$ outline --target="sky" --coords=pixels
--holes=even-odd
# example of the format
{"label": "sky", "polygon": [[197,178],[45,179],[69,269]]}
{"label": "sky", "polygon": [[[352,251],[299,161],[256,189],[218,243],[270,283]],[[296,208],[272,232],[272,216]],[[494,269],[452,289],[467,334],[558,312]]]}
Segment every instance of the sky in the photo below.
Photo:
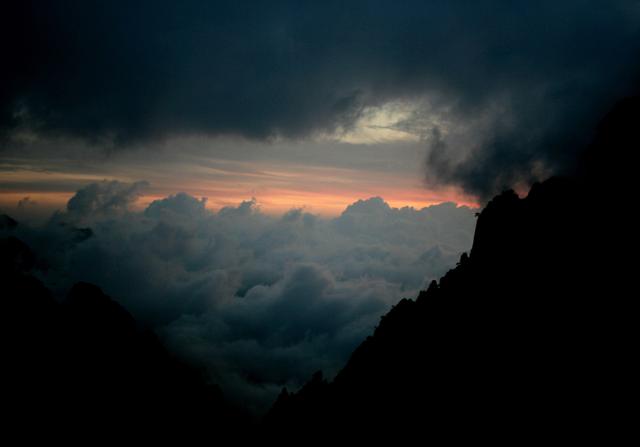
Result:
{"label": "sky", "polygon": [[577,152],[605,109],[637,86],[640,8],[637,1],[482,1],[386,1],[318,2],[283,1],[90,2],[70,1],[25,1],[8,6],[2,20],[3,69],[0,75],[0,207],[9,210],[42,207],[41,215],[62,207],[80,186],[98,180],[148,181],[148,200],[181,191],[206,198],[212,210],[255,197],[265,212],[280,213],[297,206],[333,217],[354,200],[380,195],[393,204],[423,206],[444,201],[479,205],[504,188],[526,189],[534,181],[571,170]]}
{"label": "sky", "polygon": [[640,91],[640,2],[636,0],[494,1],[435,0],[269,1],[134,1],[27,0],[3,5],[0,24],[0,210],[21,222],[16,231],[49,266],[38,275],[60,298],[75,280],[94,282],[156,332],[173,352],[205,368],[231,399],[245,404],[258,414],[265,411],[283,386],[298,387],[318,368],[331,377],[392,305],[417,292],[452,267],[472,243],[475,213],[495,194],[511,187],[524,196],[533,182],[574,172],[600,118],[620,99]]}

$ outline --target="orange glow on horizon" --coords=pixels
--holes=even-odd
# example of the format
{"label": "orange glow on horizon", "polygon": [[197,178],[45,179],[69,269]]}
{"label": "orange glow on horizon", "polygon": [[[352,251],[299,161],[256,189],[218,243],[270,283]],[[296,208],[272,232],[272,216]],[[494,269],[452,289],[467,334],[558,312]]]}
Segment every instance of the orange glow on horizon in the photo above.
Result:
{"label": "orange glow on horizon", "polygon": [[[333,217],[342,213],[348,206],[357,201],[379,196],[393,208],[412,207],[418,209],[445,202],[454,202],[461,206],[478,207],[477,203],[463,195],[457,195],[450,191],[436,193],[426,190],[398,191],[392,190],[385,192],[365,194],[359,194],[348,192],[280,190],[269,191],[265,194],[247,194],[240,191],[227,191],[225,195],[210,194],[215,191],[202,190],[194,191],[183,191],[196,197],[207,197],[207,209],[216,212],[226,206],[237,207],[241,202],[255,198],[260,211],[272,215],[279,215],[296,208],[301,208],[308,212],[326,217]],[[68,201],[76,192],[70,192],[2,191],[0,195],[0,207],[10,209],[15,208],[20,200],[27,197],[39,207],[48,209],[52,212],[57,209],[64,210]],[[143,195],[133,204],[133,209],[139,211],[144,210],[152,201],[164,199],[174,193],[152,193]]]}
{"label": "orange glow on horizon", "polygon": [[19,201],[27,196],[42,210],[64,210],[67,202],[77,190],[90,183],[105,180],[116,180],[128,183],[144,178],[149,180],[150,186],[141,191],[142,195],[132,206],[134,210],[144,210],[152,201],[162,199],[180,192],[184,192],[198,198],[207,197],[207,208],[215,212],[224,207],[237,207],[241,202],[255,198],[260,211],[266,214],[279,215],[295,208],[301,208],[310,213],[328,217],[338,216],[353,202],[379,196],[393,208],[412,207],[417,209],[445,202],[453,202],[462,206],[479,207],[477,201],[457,188],[449,187],[435,190],[424,187],[419,172],[402,174],[397,172],[371,171],[321,166],[279,165],[265,163],[227,162],[218,162],[215,168],[194,164],[181,168],[174,166],[170,172],[158,169],[153,171],[127,170],[120,171],[118,176],[93,174],[46,172],[25,169],[4,173],[5,188],[0,190],[0,206],[8,212],[15,210]]}
{"label": "orange glow on horizon", "polygon": [[34,204],[51,209],[64,209],[68,201],[76,192],[59,192],[23,191],[0,191],[0,207],[12,208],[16,207],[19,201],[28,197]]}

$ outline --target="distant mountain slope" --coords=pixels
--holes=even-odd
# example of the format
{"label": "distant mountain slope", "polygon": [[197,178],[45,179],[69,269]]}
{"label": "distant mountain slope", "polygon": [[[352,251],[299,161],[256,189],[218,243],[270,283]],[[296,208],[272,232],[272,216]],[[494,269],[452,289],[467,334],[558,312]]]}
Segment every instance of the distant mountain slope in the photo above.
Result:
{"label": "distant mountain slope", "polygon": [[640,121],[640,102],[637,98],[623,102],[605,119],[580,171],[570,178],[554,178],[533,186],[526,199],[509,190],[491,200],[478,218],[472,251],[462,256],[458,265],[414,300],[401,300],[380,322],[373,335],[362,343],[332,383],[327,383],[319,372],[295,395],[284,390],[263,422],[267,433],[281,440],[345,436],[368,438],[390,433],[421,433],[425,440],[500,440],[513,441],[590,438],[613,439],[622,435],[632,416],[623,405],[631,400],[631,377],[635,383],[636,329],[635,288],[621,252],[631,249],[631,234],[624,225],[621,204],[633,196],[626,165],[613,172],[612,155],[630,154],[640,149],[636,128]]}
{"label": "distant mountain slope", "polygon": [[35,263],[35,256],[26,245],[14,237],[0,239],[0,279],[2,286],[3,374],[2,391],[3,427],[24,441],[42,436],[50,440],[82,440],[88,444],[109,439],[180,440],[182,444],[198,440],[215,432],[217,440],[229,433],[239,437],[243,421],[240,414],[226,403],[219,389],[206,383],[200,374],[172,357],[152,333],[141,329],[129,313],[95,286],[87,283],[78,283],[71,289],[65,302],[59,303],[42,283],[29,273]]}

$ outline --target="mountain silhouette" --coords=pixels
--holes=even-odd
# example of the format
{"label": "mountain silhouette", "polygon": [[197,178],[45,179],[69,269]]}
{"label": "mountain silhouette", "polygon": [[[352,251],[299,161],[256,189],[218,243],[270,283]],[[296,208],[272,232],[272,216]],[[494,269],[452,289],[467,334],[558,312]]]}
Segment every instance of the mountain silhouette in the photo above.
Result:
{"label": "mountain silhouette", "polygon": [[207,383],[202,374],[170,355],[152,332],[141,328],[128,312],[94,285],[80,282],[74,285],[63,302],[58,302],[51,293],[31,272],[37,257],[21,240],[11,237],[0,239],[1,261],[3,352],[2,356],[3,426],[24,441],[42,436],[50,440],[72,440],[85,442],[134,440],[153,441],[179,440],[182,444],[194,442],[215,433],[217,440],[229,434],[241,438],[245,421],[242,413],[228,404],[217,387]]}
{"label": "mountain silhouette", "polygon": [[602,122],[576,173],[534,184],[525,199],[508,190],[491,200],[479,215],[471,251],[462,255],[457,266],[413,300],[403,299],[383,317],[374,332],[353,353],[349,361],[330,384],[319,371],[298,393],[290,393],[285,388],[263,421],[265,433],[278,441],[354,439],[370,440],[382,435],[418,435],[421,441],[446,442],[487,440],[509,442],[588,439],[612,441],[623,436],[631,421],[630,405],[635,347],[636,310],[630,266],[625,255],[631,248],[629,217],[625,213],[634,191],[628,166],[622,166],[640,147],[636,124],[640,123],[640,98],[621,101]]}

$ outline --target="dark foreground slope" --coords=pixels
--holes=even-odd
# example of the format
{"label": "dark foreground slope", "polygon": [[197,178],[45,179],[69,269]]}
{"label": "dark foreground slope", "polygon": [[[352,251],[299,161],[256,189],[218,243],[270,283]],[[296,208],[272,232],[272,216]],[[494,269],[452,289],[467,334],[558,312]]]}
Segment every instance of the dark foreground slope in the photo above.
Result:
{"label": "dark foreground slope", "polygon": [[265,419],[265,430],[277,439],[288,441],[352,435],[364,439],[384,435],[421,434],[421,440],[503,440],[520,442],[535,438],[550,440],[604,437],[607,441],[622,435],[634,417],[627,405],[635,401],[631,390],[636,378],[633,367],[637,354],[635,301],[634,264],[624,256],[634,252],[628,207],[635,191],[629,159],[640,147],[635,128],[640,124],[640,102],[634,98],[620,104],[601,124],[598,135],[574,177],[554,178],[534,186],[525,199],[509,191],[494,198],[479,215],[472,250],[460,259],[459,265],[413,300],[401,300],[380,322],[373,335],[361,344],[332,383],[325,382],[319,373],[295,395],[283,392]]}
{"label": "dark foreground slope", "polygon": [[[141,329],[129,313],[95,286],[87,283],[78,283],[69,292],[65,302],[60,303],[54,299],[48,289],[29,272],[38,261],[30,249],[16,237],[0,238],[0,279],[2,286],[2,425],[4,438],[16,436],[23,444],[37,437],[53,442],[76,440],[88,445],[111,439],[118,442],[179,440],[182,445],[211,436],[218,440],[229,434],[237,435],[241,424],[240,414],[226,403],[217,387],[208,385],[200,374],[169,355],[152,332]],[[12,219],[2,218],[5,224],[17,225]]]}

